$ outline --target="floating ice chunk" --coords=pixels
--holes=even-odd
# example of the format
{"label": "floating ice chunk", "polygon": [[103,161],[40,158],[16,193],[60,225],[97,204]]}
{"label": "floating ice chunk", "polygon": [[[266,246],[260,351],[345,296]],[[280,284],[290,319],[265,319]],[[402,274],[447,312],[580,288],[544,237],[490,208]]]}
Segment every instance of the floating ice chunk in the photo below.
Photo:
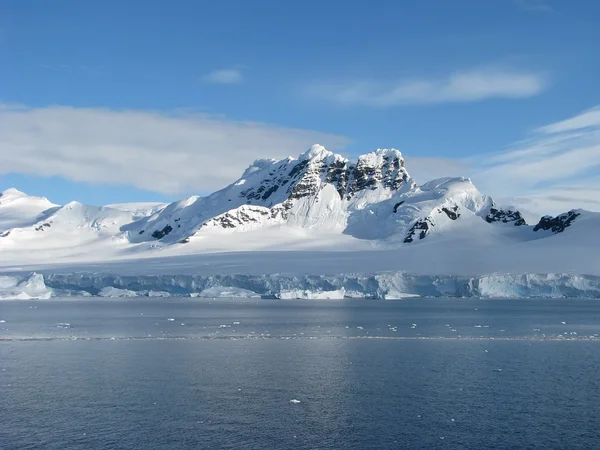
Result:
{"label": "floating ice chunk", "polygon": [[331,299],[343,299],[345,296],[345,290],[343,287],[340,289],[328,291],[324,290],[322,291],[300,290],[302,289],[284,290],[280,291],[277,297],[281,299],[317,299],[315,300],[324,299],[324,300]]}
{"label": "floating ice chunk", "polygon": [[122,289],[116,288],[112,286],[107,286],[102,288],[98,294],[99,296],[104,297],[135,297],[140,295],[134,291],[126,289]]}
{"label": "floating ice chunk", "polygon": [[233,325],[238,325],[241,323],[239,321],[235,321],[231,323],[233,323]]}
{"label": "floating ice chunk", "polygon": [[260,295],[250,290],[235,287],[223,286],[214,286],[204,290],[198,294],[198,297],[211,298],[215,300],[218,298],[260,298]]}
{"label": "floating ice chunk", "polygon": [[294,404],[298,404],[302,402],[301,401],[297,399],[292,399],[291,398],[290,403]]}
{"label": "floating ice chunk", "polygon": [[0,300],[16,300],[39,299],[49,299],[52,295],[52,290],[46,286],[44,278],[41,274],[32,273],[25,276],[21,275],[15,276],[0,276]]}
{"label": "floating ice chunk", "polygon": [[151,290],[147,292],[147,296],[150,297],[169,297],[172,295],[168,292],[164,291],[159,291]]}
{"label": "floating ice chunk", "polygon": [[170,321],[174,321],[176,319],[172,318],[169,318],[166,320]]}
{"label": "floating ice chunk", "polygon": [[564,325],[567,323],[564,321],[563,321],[560,323]]}
{"label": "floating ice chunk", "polygon": [[0,320],[0,323],[6,323],[6,320]]}
{"label": "floating ice chunk", "polygon": [[71,324],[69,323],[58,323],[57,326],[59,328],[71,328]]}
{"label": "floating ice chunk", "polygon": [[357,329],[363,330],[364,328],[361,326],[357,326]]}

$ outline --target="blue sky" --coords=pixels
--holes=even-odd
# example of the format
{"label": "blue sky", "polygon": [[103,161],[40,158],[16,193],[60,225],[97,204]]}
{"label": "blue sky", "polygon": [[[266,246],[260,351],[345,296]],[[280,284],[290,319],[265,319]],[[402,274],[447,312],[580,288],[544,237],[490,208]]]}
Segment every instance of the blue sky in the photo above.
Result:
{"label": "blue sky", "polygon": [[[442,175],[470,175],[482,191],[498,197],[539,199],[528,204],[534,209],[559,209],[571,201],[592,210],[600,206],[597,147],[600,122],[560,131],[559,140],[544,127],[588,114],[599,103],[600,58],[596,57],[600,40],[600,3],[593,0],[424,0],[419,2],[377,1],[168,1],[68,1],[2,0],[0,10],[0,190],[12,186],[59,203],[75,200],[98,204],[130,201],[171,200],[224,186],[256,158],[296,155],[317,141],[349,157],[381,147],[397,147],[407,156],[407,166],[419,182]],[[552,161],[569,161],[569,151],[586,150],[575,154],[589,162],[561,175],[547,170]],[[503,178],[504,171],[527,166],[530,172],[512,177],[508,190]],[[530,177],[538,169],[554,175]]]}

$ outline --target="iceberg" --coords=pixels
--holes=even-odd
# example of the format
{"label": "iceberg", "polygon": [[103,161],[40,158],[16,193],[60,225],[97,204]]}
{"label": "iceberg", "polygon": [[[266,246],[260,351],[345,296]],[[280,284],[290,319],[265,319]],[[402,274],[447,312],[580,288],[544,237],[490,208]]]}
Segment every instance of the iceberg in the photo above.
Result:
{"label": "iceberg", "polygon": [[52,295],[52,290],[45,285],[44,277],[40,274],[32,273],[28,275],[9,276],[11,275],[0,276],[0,300],[12,300],[17,299],[21,300],[34,299],[49,299]]}

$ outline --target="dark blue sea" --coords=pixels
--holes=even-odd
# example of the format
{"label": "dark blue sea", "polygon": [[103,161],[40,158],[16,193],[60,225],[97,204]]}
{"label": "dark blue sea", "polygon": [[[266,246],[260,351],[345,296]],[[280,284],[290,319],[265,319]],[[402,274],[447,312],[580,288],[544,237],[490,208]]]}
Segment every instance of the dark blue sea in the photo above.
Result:
{"label": "dark blue sea", "polygon": [[0,302],[0,449],[442,449],[600,449],[600,302],[575,300],[527,300],[419,299],[396,301],[259,301],[142,298],[114,300],[68,299]]}

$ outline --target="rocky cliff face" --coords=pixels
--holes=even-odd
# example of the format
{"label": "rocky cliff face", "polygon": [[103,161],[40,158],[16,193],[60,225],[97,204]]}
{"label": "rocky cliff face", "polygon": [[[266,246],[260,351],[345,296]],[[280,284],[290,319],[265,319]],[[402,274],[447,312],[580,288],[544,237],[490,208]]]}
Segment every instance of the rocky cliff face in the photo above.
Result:
{"label": "rocky cliff face", "polygon": [[124,228],[133,243],[153,239],[171,241],[180,241],[200,231],[211,229],[236,230],[243,231],[265,225],[279,224],[289,222],[297,226],[344,228],[349,211],[391,198],[395,193],[412,190],[416,185],[404,167],[404,160],[399,150],[389,149],[379,150],[359,157],[356,164],[316,144],[297,158],[288,158],[280,161],[270,160],[257,160],[245,171],[239,180],[222,190],[203,198],[192,198],[169,206],[160,212]]}
{"label": "rocky cliff face", "polygon": [[[341,199],[350,200],[358,193],[365,190],[388,189],[395,192],[404,185],[411,187],[415,186],[404,166],[404,159],[398,150],[391,149],[379,150],[359,157],[357,163],[353,163],[337,154],[328,151],[321,146],[315,145],[308,151],[297,158],[280,161],[258,161],[246,171],[245,175],[261,173],[259,182],[241,191],[239,195],[247,200],[247,204],[256,203],[272,202],[268,200],[273,197],[282,200],[281,196],[272,195],[281,192],[286,199],[293,200],[316,195],[327,184],[332,185],[338,193]],[[236,184],[247,180],[243,176]],[[255,166],[259,170],[252,170]]]}
{"label": "rocky cliff face", "polygon": [[540,219],[539,223],[532,229],[536,232],[542,230],[551,231],[556,234],[556,233],[560,233],[573,224],[577,217],[578,217],[582,214],[575,210],[570,210],[568,212],[555,217],[549,216],[545,216]]}
{"label": "rocky cliff face", "polygon": [[489,213],[485,217],[486,222],[491,223],[499,222],[504,223],[511,223],[516,226],[526,225],[526,222],[519,211],[511,209],[507,209],[503,210],[496,207],[491,207]]}

